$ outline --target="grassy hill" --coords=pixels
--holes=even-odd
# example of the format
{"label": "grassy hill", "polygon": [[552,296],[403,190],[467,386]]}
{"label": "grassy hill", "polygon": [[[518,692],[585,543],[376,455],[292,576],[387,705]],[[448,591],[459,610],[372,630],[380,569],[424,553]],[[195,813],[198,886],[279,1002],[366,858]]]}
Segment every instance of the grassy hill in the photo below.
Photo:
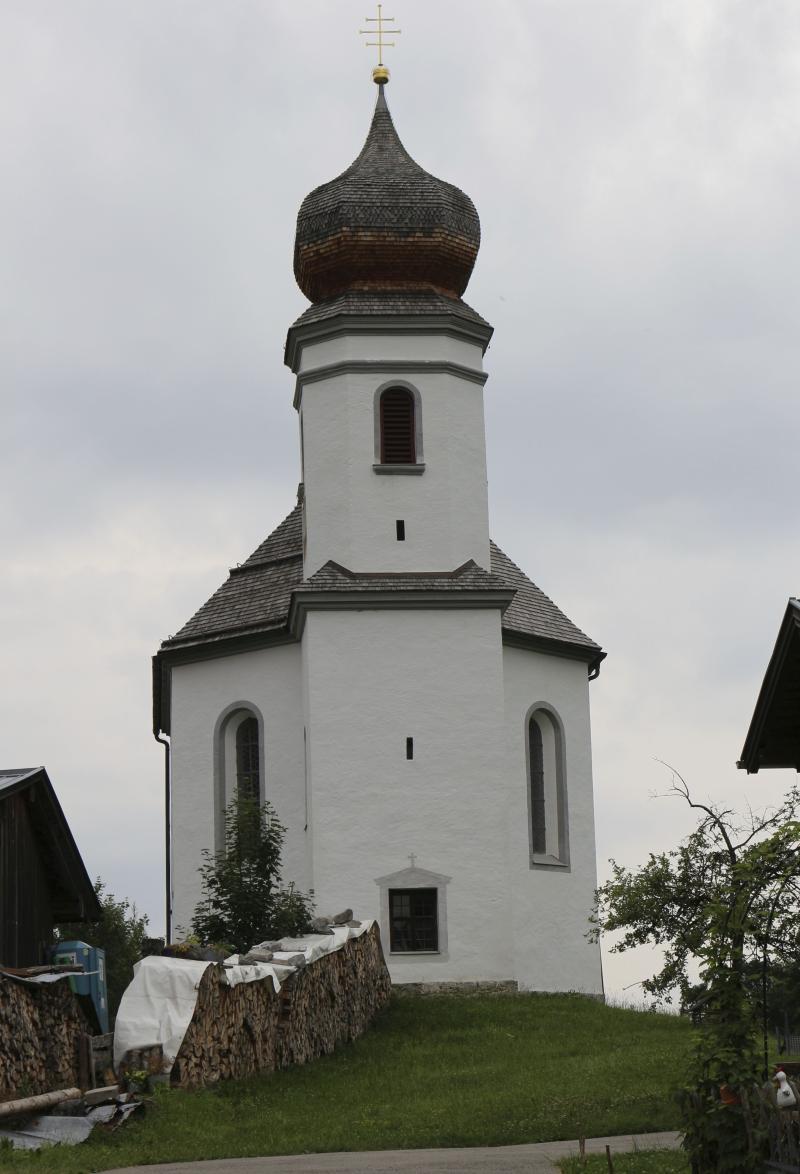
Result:
{"label": "grassy hill", "polygon": [[164,1091],[144,1116],[110,1137],[96,1134],[79,1148],[35,1155],[0,1153],[0,1167],[75,1172],[160,1161],[343,1150],[495,1145],[678,1128],[679,1121],[671,1094],[680,1081],[690,1035],[689,1023],[676,1017],[604,1006],[583,996],[396,996],[369,1034],[353,1044],[308,1066],[191,1093]]}

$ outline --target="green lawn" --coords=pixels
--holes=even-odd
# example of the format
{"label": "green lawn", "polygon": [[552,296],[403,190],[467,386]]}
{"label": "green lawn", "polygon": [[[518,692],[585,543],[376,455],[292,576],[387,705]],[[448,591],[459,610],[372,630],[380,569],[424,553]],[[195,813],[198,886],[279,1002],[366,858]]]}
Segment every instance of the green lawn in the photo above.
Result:
{"label": "green lawn", "polygon": [[147,1112],[112,1136],[96,1135],[77,1149],[0,1155],[1,1168],[92,1172],[135,1163],[305,1152],[507,1144],[678,1128],[679,1121],[672,1093],[680,1080],[691,1029],[686,1021],[675,1017],[610,1007],[580,996],[397,996],[364,1038],[308,1066],[190,1093],[167,1089],[153,1100]]}
{"label": "green lawn", "polygon": [[[681,1151],[669,1151],[662,1150],[623,1154],[612,1153],[614,1174],[689,1174],[690,1167],[686,1157]],[[563,1174],[609,1174],[606,1155],[591,1155],[582,1163],[576,1156],[560,1163],[560,1168]]]}

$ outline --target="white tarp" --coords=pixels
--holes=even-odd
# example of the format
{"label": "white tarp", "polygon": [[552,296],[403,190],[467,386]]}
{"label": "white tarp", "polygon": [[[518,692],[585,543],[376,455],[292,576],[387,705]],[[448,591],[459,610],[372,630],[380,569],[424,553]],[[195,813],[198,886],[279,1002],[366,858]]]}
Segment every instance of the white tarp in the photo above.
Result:
{"label": "white tarp", "polygon": [[[116,1018],[114,1037],[114,1063],[116,1068],[128,1050],[161,1044],[166,1067],[172,1066],[192,1018],[196,1004],[198,987],[207,967],[215,963],[154,956],[143,959],[134,966],[134,979],[124,992]],[[341,948],[347,940],[361,936],[375,923],[368,919],[353,927],[335,927],[332,934],[311,934],[304,937],[280,939],[281,949],[273,951],[273,962],[239,965],[239,954],[227,959],[221,977],[229,986],[271,978],[275,992],[296,967],[284,964],[293,956],[302,953],[307,965]]]}

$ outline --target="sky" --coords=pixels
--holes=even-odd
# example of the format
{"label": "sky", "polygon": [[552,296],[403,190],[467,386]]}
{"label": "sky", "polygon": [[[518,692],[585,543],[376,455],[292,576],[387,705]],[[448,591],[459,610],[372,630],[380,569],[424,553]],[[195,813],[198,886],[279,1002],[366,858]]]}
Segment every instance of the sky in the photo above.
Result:
{"label": "sky", "polygon": [[[465,299],[494,325],[485,391],[492,537],[609,655],[591,689],[599,874],[607,876],[609,856],[632,867],[673,845],[693,827],[688,811],[668,797],[668,761],[685,776],[697,797],[737,808],[774,804],[797,777],[786,770],[747,776],[735,766],[788,596],[800,593],[796,464],[800,359],[800,6],[785,0],[398,0],[388,99],[400,136],[418,163],[470,193],[482,219],[482,249]],[[293,380],[282,360],[286,329],[307,304],[292,278],[293,224],[305,193],[342,171],[361,149],[375,101],[371,55],[357,35],[372,7],[341,0],[5,0],[0,10],[0,257],[0,389],[3,431],[0,766],[46,765],[91,874],[150,916],[152,932],[163,932],[163,752],[151,735],[150,658],[291,508],[300,474]],[[654,961],[647,953],[604,958],[608,990],[634,1000]]]}

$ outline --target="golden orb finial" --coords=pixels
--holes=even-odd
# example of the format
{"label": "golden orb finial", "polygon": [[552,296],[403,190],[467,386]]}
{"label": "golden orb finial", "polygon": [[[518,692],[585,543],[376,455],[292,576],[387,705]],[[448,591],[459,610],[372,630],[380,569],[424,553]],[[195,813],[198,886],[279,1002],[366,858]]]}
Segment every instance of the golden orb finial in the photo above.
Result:
{"label": "golden orb finial", "polygon": [[366,22],[377,24],[377,29],[359,30],[359,35],[377,35],[377,40],[373,42],[365,41],[365,47],[376,47],[378,51],[378,65],[372,71],[373,81],[379,85],[385,85],[389,80],[390,76],[389,71],[383,63],[383,51],[385,47],[395,47],[395,43],[384,40],[384,34],[399,35],[402,30],[390,28],[384,26],[393,22],[394,18],[382,17],[382,3],[377,3],[378,16],[373,18],[365,17]]}

